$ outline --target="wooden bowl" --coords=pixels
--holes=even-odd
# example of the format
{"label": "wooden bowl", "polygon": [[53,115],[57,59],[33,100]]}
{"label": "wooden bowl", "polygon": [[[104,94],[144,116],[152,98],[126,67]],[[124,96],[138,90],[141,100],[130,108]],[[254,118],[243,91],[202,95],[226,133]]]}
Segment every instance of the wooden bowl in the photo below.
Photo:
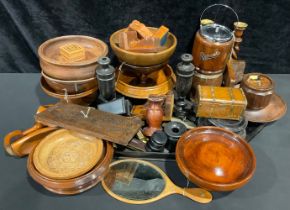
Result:
{"label": "wooden bowl", "polygon": [[[106,56],[108,52],[108,46],[102,41],[93,37],[77,35],[70,35],[68,36],[63,36],[50,39],[40,45],[38,49],[39,59],[40,57],[40,65],[43,71],[49,76],[57,79],[66,80],[80,80],[89,79],[95,76],[95,71],[98,64],[98,59],[103,56]],[[69,43],[76,43],[84,47],[86,56],[85,60],[67,63],[62,62],[59,58],[60,54],[59,51],[59,47]]]}
{"label": "wooden bowl", "polygon": [[62,180],[49,178],[41,174],[35,167],[33,163],[33,156],[34,152],[30,153],[27,163],[27,169],[30,176],[38,183],[48,190],[55,193],[60,194],[64,194],[68,195],[77,194],[85,191],[91,188],[101,181],[108,172],[109,170],[109,165],[112,160],[114,151],[111,143],[105,141],[105,147],[103,155],[100,161],[96,164],[94,168],[87,173],[81,176],[75,178]]}
{"label": "wooden bowl", "polygon": [[66,103],[70,103],[82,105],[89,105],[93,102],[94,102],[97,96],[96,91],[97,93],[98,87],[98,86],[84,92],[79,93],[75,94],[67,94],[67,96],[63,93],[58,93],[47,84],[46,80],[42,77],[40,83],[40,85],[43,91],[48,95],[52,97],[60,99],[60,101]]}
{"label": "wooden bowl", "polygon": [[95,77],[89,79],[81,80],[63,80],[55,79],[47,75],[42,71],[42,75],[48,85],[57,93],[65,93],[65,89],[66,90],[68,94],[75,94],[87,91],[96,87],[98,86],[97,81]]}
{"label": "wooden bowl", "polygon": [[175,74],[174,73],[172,69],[168,64],[164,68],[158,71],[152,73],[148,75],[148,79],[149,78],[156,82],[156,85],[150,86],[145,86],[132,85],[131,82],[136,79],[136,77],[131,75],[120,72],[119,73],[116,84],[116,91],[126,96],[133,98],[142,99],[146,99],[152,94],[166,94],[172,90],[175,84],[176,80]]}
{"label": "wooden bowl", "polygon": [[54,179],[68,179],[77,177],[84,174],[93,168],[101,158],[103,155],[103,150],[104,148],[102,140],[97,138],[85,135],[82,135],[78,133],[64,129],[60,129],[44,137],[41,142],[37,146],[34,151],[33,159],[33,163],[36,169],[42,174],[47,177]]}
{"label": "wooden bowl", "polygon": [[253,176],[256,166],[256,159],[253,151],[250,145],[238,135],[225,129],[211,126],[205,126],[192,129],[183,134],[179,140],[176,147],[176,158],[178,166],[182,172],[190,181],[203,188],[215,191],[231,191],[239,188],[246,184]]}
{"label": "wooden bowl", "polygon": [[[169,35],[165,46],[167,48],[159,52],[153,53],[141,53],[128,51],[123,49],[119,47],[116,43],[118,43],[120,33],[126,30],[125,28],[120,30],[119,30],[114,33],[110,36],[110,45],[112,49],[118,58],[120,62],[124,62],[130,64],[130,65],[141,66],[152,66],[157,65],[161,63],[167,63],[169,59],[172,55],[176,49],[177,41],[176,37],[171,33],[169,31]],[[153,32],[157,30],[157,28],[151,28],[153,27],[149,28]]]}

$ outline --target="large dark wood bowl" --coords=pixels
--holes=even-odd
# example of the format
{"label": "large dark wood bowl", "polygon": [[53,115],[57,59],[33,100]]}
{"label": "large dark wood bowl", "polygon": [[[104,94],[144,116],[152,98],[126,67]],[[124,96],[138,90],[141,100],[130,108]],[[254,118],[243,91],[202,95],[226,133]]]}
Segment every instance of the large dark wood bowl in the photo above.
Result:
{"label": "large dark wood bowl", "polygon": [[28,158],[27,165],[27,169],[30,176],[38,183],[48,190],[55,193],[68,195],[77,194],[85,191],[93,187],[100,182],[109,171],[109,165],[112,161],[114,150],[112,144],[106,141],[105,148],[106,146],[102,159],[96,164],[94,168],[87,173],[78,177],[70,179],[52,179],[45,176],[40,173],[35,167],[33,163],[33,153],[34,151],[30,153]]}
{"label": "large dark wood bowl", "polygon": [[246,184],[253,176],[256,166],[256,160],[255,155],[250,145],[238,135],[230,131],[221,128],[209,126],[205,126],[192,129],[182,135],[177,144],[176,149],[176,157],[177,163],[182,173],[191,181],[197,185],[208,190],[217,191],[231,191],[239,188]]}

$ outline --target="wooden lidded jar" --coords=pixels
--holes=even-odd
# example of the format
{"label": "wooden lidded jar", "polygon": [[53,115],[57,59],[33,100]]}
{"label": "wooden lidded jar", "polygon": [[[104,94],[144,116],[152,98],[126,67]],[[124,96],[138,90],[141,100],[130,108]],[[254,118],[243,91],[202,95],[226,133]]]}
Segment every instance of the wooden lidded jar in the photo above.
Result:
{"label": "wooden lidded jar", "polygon": [[193,64],[200,69],[199,72],[205,74],[215,74],[223,72],[230,57],[234,43],[234,35],[232,30],[225,26],[211,21],[204,24],[203,20],[208,20],[206,19],[202,19],[203,15],[205,11],[212,7],[217,6],[222,6],[226,8],[231,10],[235,15],[238,21],[238,17],[235,11],[230,7],[226,5],[220,4],[213,4],[208,7],[203,11],[200,19],[201,23],[199,31],[197,31],[194,42],[192,51],[193,59]]}
{"label": "wooden lidded jar", "polygon": [[250,73],[245,75],[241,83],[241,87],[243,90],[246,96],[248,102],[247,109],[254,110],[259,110],[265,108],[269,103],[271,99],[274,89],[274,83],[272,79],[268,76],[264,74],[258,73]]}

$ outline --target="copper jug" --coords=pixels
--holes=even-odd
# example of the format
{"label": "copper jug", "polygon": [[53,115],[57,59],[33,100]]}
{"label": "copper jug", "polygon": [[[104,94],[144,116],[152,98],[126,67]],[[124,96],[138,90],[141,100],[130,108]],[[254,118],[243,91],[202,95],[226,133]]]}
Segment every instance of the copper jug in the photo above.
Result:
{"label": "copper jug", "polygon": [[200,29],[196,33],[192,51],[193,59],[193,63],[199,72],[205,74],[215,74],[223,72],[229,59],[231,55],[234,43],[234,35],[232,30],[225,26],[211,21],[204,24],[202,20],[209,20],[207,19],[202,19],[205,11],[213,7],[218,6],[222,6],[226,8],[231,10],[235,15],[238,22],[239,20],[237,13],[230,7],[226,5],[220,4],[214,4],[207,7],[202,13],[200,19]]}

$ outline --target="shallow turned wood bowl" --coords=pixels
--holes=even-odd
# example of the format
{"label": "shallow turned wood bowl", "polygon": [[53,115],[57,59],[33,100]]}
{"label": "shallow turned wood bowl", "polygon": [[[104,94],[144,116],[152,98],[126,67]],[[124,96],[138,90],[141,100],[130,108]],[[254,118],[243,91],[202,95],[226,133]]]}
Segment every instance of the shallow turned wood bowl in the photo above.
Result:
{"label": "shallow turned wood bowl", "polygon": [[35,167],[33,163],[33,157],[34,151],[30,153],[28,158],[27,165],[27,169],[29,174],[32,178],[34,180],[48,190],[55,193],[60,194],[64,194],[68,195],[77,194],[85,191],[93,187],[101,181],[109,171],[109,165],[112,160],[114,151],[112,144],[108,142],[104,142],[105,144],[104,152],[99,162],[94,166],[92,170],[91,170],[85,174],[75,178],[69,179],[52,179],[45,176],[40,173]]}
{"label": "shallow turned wood bowl", "polygon": [[[47,75],[56,79],[67,80],[81,80],[90,78],[95,77],[95,71],[98,64],[98,59],[103,56],[106,56],[108,52],[108,46],[102,41],[93,37],[77,35],[70,35],[68,36],[63,36],[50,39],[41,44],[38,49],[38,52],[40,60],[40,65],[42,69]],[[80,61],[65,63],[59,59],[60,53],[59,47],[69,43],[76,43],[80,45],[85,48],[85,59]]]}
{"label": "shallow turned wood bowl", "polygon": [[[125,28],[120,30],[119,30],[114,33],[110,36],[110,45],[112,49],[118,58],[120,62],[124,62],[131,65],[140,66],[152,66],[157,65],[163,63],[167,63],[169,59],[172,55],[176,49],[177,41],[176,37],[171,33],[169,32],[168,38],[166,43],[165,45],[165,49],[159,52],[153,53],[147,53],[133,52],[125,50],[121,48],[117,45],[119,38],[120,33],[126,30]],[[158,29],[150,27],[149,29],[154,32]]]}
{"label": "shallow turned wood bowl", "polygon": [[199,127],[190,130],[182,135],[177,144],[176,149],[176,158],[178,166],[184,175],[191,181],[197,185],[208,190],[219,191],[231,191],[239,188],[246,184],[253,176],[256,166],[256,159],[253,151],[250,145],[238,135],[230,131],[221,128],[209,126]]}
{"label": "shallow turned wood bowl", "polygon": [[96,87],[98,86],[97,81],[95,77],[83,80],[63,80],[55,79],[47,75],[42,71],[42,75],[48,85],[57,93],[61,93],[63,94],[65,90],[66,90],[68,94],[75,94],[87,91]]}
{"label": "shallow turned wood bowl", "polygon": [[60,99],[61,102],[77,104],[82,105],[89,105],[93,102],[94,102],[97,96],[96,92],[98,91],[98,86],[95,87],[89,90],[87,90],[83,92],[74,94],[69,94],[68,92],[67,96],[65,96],[65,92],[59,93],[49,86],[46,80],[42,77],[40,83],[40,85],[43,91],[48,95],[52,97]]}

